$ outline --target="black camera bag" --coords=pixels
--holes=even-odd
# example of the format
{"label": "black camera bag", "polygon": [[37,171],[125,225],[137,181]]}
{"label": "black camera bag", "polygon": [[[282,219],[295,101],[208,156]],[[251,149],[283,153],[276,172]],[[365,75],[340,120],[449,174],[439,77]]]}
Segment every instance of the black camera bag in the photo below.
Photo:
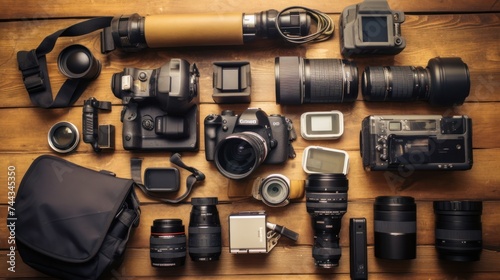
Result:
{"label": "black camera bag", "polygon": [[133,180],[117,178],[111,173],[94,171],[53,156],[39,156],[31,165],[22,180],[15,200],[16,216],[16,242],[19,253],[26,264],[42,272],[55,277],[67,279],[96,279],[121,262],[132,228],[138,226],[140,214],[139,202],[135,194]]}

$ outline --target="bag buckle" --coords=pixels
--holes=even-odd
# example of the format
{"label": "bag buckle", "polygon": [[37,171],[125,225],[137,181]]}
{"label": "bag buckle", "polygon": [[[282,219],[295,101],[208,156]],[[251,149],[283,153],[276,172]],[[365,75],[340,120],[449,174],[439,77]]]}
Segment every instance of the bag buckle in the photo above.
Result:
{"label": "bag buckle", "polygon": [[20,71],[22,72],[24,85],[29,93],[34,93],[44,91],[46,90],[44,76],[41,71],[40,65],[35,51],[34,49],[30,51],[19,51],[17,54],[17,59]]}

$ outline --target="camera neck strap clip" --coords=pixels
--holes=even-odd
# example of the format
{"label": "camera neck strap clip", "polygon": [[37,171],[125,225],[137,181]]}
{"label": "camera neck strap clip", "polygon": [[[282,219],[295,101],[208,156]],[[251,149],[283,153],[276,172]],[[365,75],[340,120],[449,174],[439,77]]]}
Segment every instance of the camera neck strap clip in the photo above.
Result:
{"label": "camera neck strap clip", "polygon": [[98,17],[71,26],[60,30],[46,37],[37,48],[29,51],[18,51],[17,56],[18,66],[23,76],[23,82],[29,94],[32,103],[37,106],[44,108],[58,108],[67,107],[73,104],[81,95],[89,83],[90,79],[67,79],[59,91],[55,99],[53,99],[51,87],[47,68],[46,55],[52,51],[58,38],[61,37],[71,37],[84,35],[106,27],[111,24],[112,17]]}
{"label": "camera neck strap clip", "polygon": [[170,157],[170,162],[178,166],[191,172],[192,174],[187,177],[186,182],[186,192],[180,196],[174,199],[169,199],[158,196],[148,191],[142,181],[142,177],[141,173],[142,169],[142,158],[131,158],[131,172],[132,178],[144,194],[151,198],[162,202],[174,204],[180,202],[186,198],[190,194],[195,183],[199,181],[203,181],[205,179],[205,175],[200,171],[192,167],[188,166],[183,162],[182,162],[180,154],[176,153]]}

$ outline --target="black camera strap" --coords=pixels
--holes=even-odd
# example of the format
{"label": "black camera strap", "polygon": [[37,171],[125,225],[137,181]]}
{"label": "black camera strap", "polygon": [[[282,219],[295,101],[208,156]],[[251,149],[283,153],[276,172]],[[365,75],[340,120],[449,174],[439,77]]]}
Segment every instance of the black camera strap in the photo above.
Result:
{"label": "black camera strap", "polygon": [[199,181],[203,181],[205,179],[205,175],[200,171],[192,167],[186,165],[182,162],[180,154],[176,153],[170,157],[170,162],[178,166],[191,172],[192,174],[187,177],[186,182],[186,192],[180,196],[174,199],[169,199],[157,196],[147,190],[142,181],[142,158],[131,158],[131,174],[133,179],[144,194],[151,198],[162,202],[175,204],[180,202],[186,198],[190,194],[195,183]]}
{"label": "black camera strap", "polygon": [[24,84],[29,94],[32,103],[37,106],[44,108],[60,108],[69,106],[76,102],[90,82],[88,79],[67,79],[60,89],[54,100],[49,79],[46,59],[46,55],[52,51],[58,38],[61,37],[71,37],[84,35],[103,28],[110,26],[113,17],[97,17],[71,26],[60,30],[46,37],[37,48],[29,51],[18,51],[17,58],[19,69],[22,72]]}

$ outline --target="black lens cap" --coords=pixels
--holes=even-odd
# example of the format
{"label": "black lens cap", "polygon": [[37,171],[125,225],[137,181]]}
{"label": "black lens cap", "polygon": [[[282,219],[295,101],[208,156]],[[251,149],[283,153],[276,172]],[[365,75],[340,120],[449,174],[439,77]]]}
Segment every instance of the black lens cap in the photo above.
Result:
{"label": "black lens cap", "polygon": [[86,79],[91,80],[96,78],[100,73],[101,69],[101,65],[99,61],[93,56],[89,49],[81,45],[70,45],[63,50],[60,54],[58,58],[58,66],[61,73],[71,79]]}
{"label": "black lens cap", "polygon": [[74,124],[67,122],[59,122],[52,126],[48,133],[48,142],[50,147],[55,151],[61,153],[68,153],[74,150],[77,146],[80,138],[79,133],[77,128]]}

